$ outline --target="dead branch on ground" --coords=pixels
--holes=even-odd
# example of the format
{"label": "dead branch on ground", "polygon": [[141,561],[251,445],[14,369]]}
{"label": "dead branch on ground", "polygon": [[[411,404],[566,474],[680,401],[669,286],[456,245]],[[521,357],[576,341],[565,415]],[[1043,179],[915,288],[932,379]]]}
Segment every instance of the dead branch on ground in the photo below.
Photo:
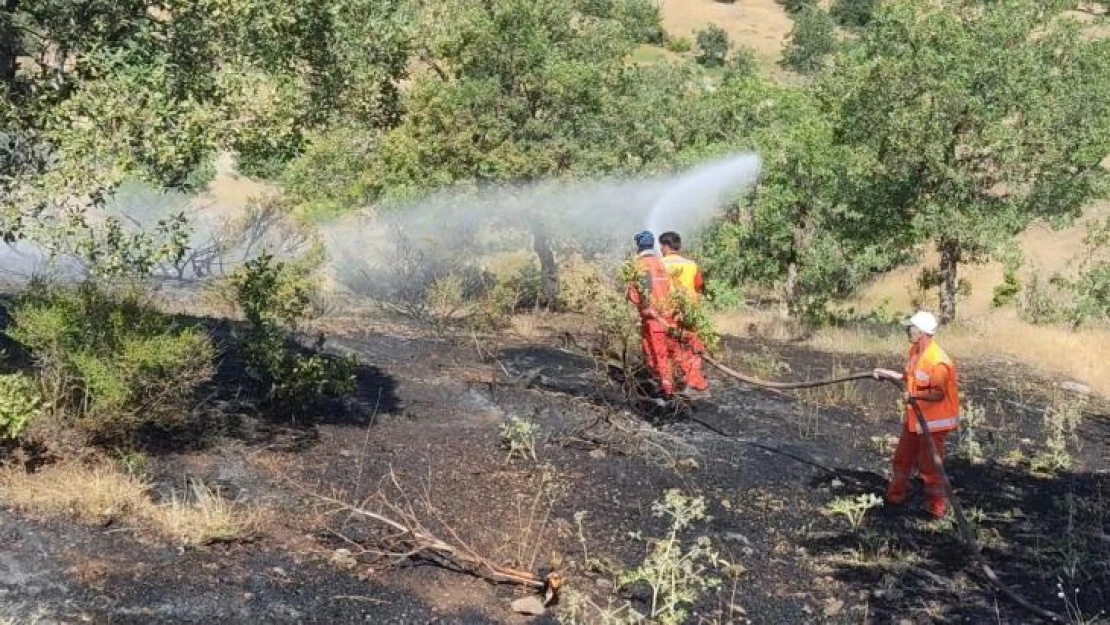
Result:
{"label": "dead branch on ground", "polygon": [[[415,504],[406,494],[391,468],[387,480],[396,495],[391,496],[384,488],[357,503],[351,503],[338,498],[313,492],[307,494],[331,506],[328,514],[342,513],[371,521],[385,530],[372,549],[333,531],[338,537],[359,549],[359,553],[375,555],[387,558],[393,565],[416,558],[423,558],[445,568],[465,572],[498,583],[512,583],[544,590],[547,603],[553,599],[561,583],[561,578],[555,573],[540,575],[500,565],[485,557],[461,538],[431,501],[430,493],[425,490]],[[435,521],[447,535],[443,539],[426,526],[426,518]]]}

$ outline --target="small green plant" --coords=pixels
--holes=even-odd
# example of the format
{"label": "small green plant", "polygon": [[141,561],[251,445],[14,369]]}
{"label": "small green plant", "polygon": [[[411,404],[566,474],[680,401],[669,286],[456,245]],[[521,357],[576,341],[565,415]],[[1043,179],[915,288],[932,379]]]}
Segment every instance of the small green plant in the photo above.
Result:
{"label": "small green plant", "polygon": [[640,566],[619,576],[619,584],[623,587],[639,582],[646,582],[652,591],[650,614],[648,618],[665,625],[675,625],[685,622],[688,607],[697,601],[703,592],[717,587],[722,582],[711,572],[729,565],[718,554],[707,536],[699,536],[689,547],[684,547],[680,535],[692,523],[706,518],[706,505],[703,497],[688,497],[675,488],[665,492],[663,500],[654,502],[652,508],[654,516],[669,518],[669,528],[665,536],[651,541],[652,549]]}
{"label": "small green plant", "polygon": [[984,459],[983,450],[977,434],[979,427],[985,423],[985,409],[967,399],[961,410],[961,419],[956,448],[956,454],[975,464],[981,463]]}
{"label": "small green plant", "polygon": [[1021,282],[1017,272],[1020,267],[1016,262],[1007,262],[1004,268],[1003,280],[1001,284],[995,286],[991,302],[991,306],[996,308],[1006,306],[1012,303],[1016,300],[1022,289]]}
{"label": "small green plant", "polygon": [[830,514],[843,515],[849,522],[852,528],[859,528],[866,516],[867,512],[874,508],[883,506],[883,499],[872,493],[865,493],[854,498],[846,497],[835,498],[825,507]]}
{"label": "small green plant", "polygon": [[676,37],[668,37],[666,44],[667,49],[677,54],[682,54],[690,51],[693,47],[693,43],[689,37],[681,36]]}
{"label": "small green plant", "polygon": [[[349,393],[354,390],[357,361],[354,356],[330,357],[315,353],[307,356],[288,343],[288,338],[310,314],[311,300],[311,281],[308,272],[302,267],[274,260],[268,253],[246,263],[232,279],[236,294],[237,303],[248,323],[248,327],[239,338],[250,374],[269,386],[268,398],[292,405],[303,405],[318,399]],[[319,336],[314,348],[318,351],[323,347],[323,336]]]}
{"label": "small green plant", "polygon": [[27,424],[41,413],[42,400],[33,378],[23,374],[17,373],[13,374],[0,375],[0,434],[9,438],[17,438]]}
{"label": "small green plant", "polygon": [[136,477],[141,477],[145,475],[149,460],[147,456],[140,451],[128,450],[118,450],[116,453],[117,460],[122,469],[129,475]]}
{"label": "small green plant", "polygon": [[539,435],[539,426],[533,422],[522,419],[514,415],[500,425],[501,446],[507,450],[506,463],[515,456],[526,458],[537,459],[535,446]]}
{"label": "small green plant", "polygon": [[1030,470],[1040,473],[1055,473],[1070,468],[1073,460],[1068,444],[1070,439],[1078,442],[1076,432],[1082,419],[1083,410],[1086,400],[1080,399],[1075,401],[1065,400],[1056,400],[1046,407],[1043,418],[1045,439],[1045,449],[1030,459]]}

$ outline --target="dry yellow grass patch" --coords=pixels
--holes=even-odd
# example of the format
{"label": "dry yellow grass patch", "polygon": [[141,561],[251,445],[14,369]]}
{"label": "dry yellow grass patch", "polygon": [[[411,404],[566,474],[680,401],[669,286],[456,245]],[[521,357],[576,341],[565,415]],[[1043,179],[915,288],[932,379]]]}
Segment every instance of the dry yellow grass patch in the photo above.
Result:
{"label": "dry yellow grass patch", "polygon": [[[1014,310],[995,310],[991,315],[964,320],[941,330],[938,340],[955,360],[989,361],[999,358],[1011,359],[1025,364],[1045,375],[1066,376],[1087,385],[1101,395],[1110,396],[1110,360],[1105,358],[1106,345],[1110,345],[1110,327],[1088,327],[1075,330],[1062,327],[1029,324],[1018,317]],[[846,327],[821,329],[805,339],[803,345],[824,352],[850,354],[887,355],[891,358],[891,365],[897,365],[905,357],[908,347],[903,329],[893,324],[888,331],[875,331]],[[753,334],[774,340],[790,340],[802,336],[797,324],[779,319],[774,313],[763,311],[745,311],[720,314],[715,319],[719,333],[741,336]]]}
{"label": "dry yellow grass patch", "polygon": [[32,474],[17,468],[5,468],[0,474],[0,495],[8,505],[32,515],[50,518],[74,518],[85,523],[101,523],[109,519],[119,519],[146,525],[173,541],[189,545],[239,538],[250,534],[260,526],[260,511],[225,499],[199,481],[190,483],[190,497],[174,496],[167,504],[156,503],[151,496],[149,482],[123,471],[110,461],[101,461],[86,465],[74,462],[48,466]]}
{"label": "dry yellow grass patch", "polygon": [[710,24],[715,24],[725,30],[735,45],[741,45],[752,49],[759,58],[773,62],[779,59],[786,38],[793,26],[791,18],[775,0],[739,0],[733,3],[724,3],[713,0],[661,0],[661,13],[665,30],[672,35],[689,37],[693,42],[696,32],[705,28]]}

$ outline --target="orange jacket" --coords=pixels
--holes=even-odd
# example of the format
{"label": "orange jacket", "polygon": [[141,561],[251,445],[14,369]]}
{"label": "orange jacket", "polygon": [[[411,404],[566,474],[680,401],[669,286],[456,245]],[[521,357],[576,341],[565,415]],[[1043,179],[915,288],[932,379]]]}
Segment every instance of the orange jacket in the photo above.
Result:
{"label": "orange jacket", "polygon": [[[909,360],[904,372],[908,390],[912,396],[931,389],[940,389],[944,396],[938,401],[916,400],[932,432],[945,432],[958,427],[960,407],[957,385],[957,372],[955,364],[935,341],[930,341],[923,351],[915,345],[910,349]],[[906,409],[907,425],[912,432],[921,433],[913,408],[907,404]]]}
{"label": "orange jacket", "polygon": [[697,301],[704,287],[702,274],[699,267],[695,262],[676,253],[663,256],[662,261],[674,285],[681,286],[692,300]]}
{"label": "orange jacket", "polygon": [[665,268],[660,258],[651,251],[646,251],[639,254],[636,260],[639,271],[639,281],[628,285],[628,299],[639,309],[642,314],[651,311],[662,314],[657,306],[666,304],[670,293],[670,282]]}

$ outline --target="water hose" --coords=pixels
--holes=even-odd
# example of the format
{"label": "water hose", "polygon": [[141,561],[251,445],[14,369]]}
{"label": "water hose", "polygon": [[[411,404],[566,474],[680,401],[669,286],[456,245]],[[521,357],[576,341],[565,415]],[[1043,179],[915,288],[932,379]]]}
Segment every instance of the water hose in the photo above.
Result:
{"label": "water hose", "polygon": [[[981,547],[964,513],[946,472],[942,459],[931,436],[927,421],[916,399],[910,397],[908,403],[912,408],[925,440],[930,457],[941,476],[946,494],[951,503],[957,526],[962,541],[971,553],[972,557],[992,586],[1017,605],[1042,618],[1051,622],[1063,622],[1062,616],[1035,605],[1013,591],[1002,582],[984,559]],[[680,339],[702,357],[706,362],[726,375],[743,382],[759,387],[778,390],[791,390],[817,387],[864,379],[875,379],[874,372],[859,372],[807,382],[774,382],[761,380],[741,374],[705,354],[703,350],[695,348],[681,335]],[[899,382],[886,378],[882,378],[903,390],[903,385]]]}

